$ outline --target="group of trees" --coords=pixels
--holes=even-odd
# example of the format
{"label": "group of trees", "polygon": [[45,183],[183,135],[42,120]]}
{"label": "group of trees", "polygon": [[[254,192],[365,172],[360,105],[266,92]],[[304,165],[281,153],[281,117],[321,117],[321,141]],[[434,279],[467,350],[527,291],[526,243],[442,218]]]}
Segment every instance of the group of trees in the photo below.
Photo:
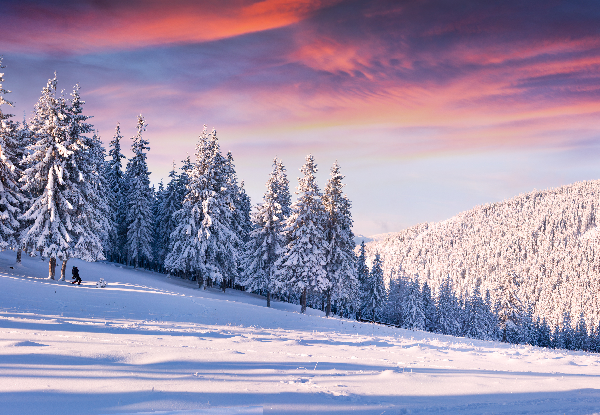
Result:
{"label": "group of trees", "polygon": [[29,121],[16,122],[3,108],[10,105],[0,76],[0,248],[16,250],[18,262],[22,252],[49,259],[49,278],[54,279],[57,260],[62,260],[61,279],[65,280],[66,264],[71,257],[91,261],[107,259],[195,280],[201,286],[235,287],[264,294],[269,307],[272,298],[301,304],[302,313],[309,306],[331,313],[413,329],[476,338],[600,352],[600,320],[594,298],[588,296],[599,285],[595,215],[600,193],[600,182],[580,183],[555,190],[524,195],[504,203],[480,207],[439,224],[420,225],[385,240],[361,246],[356,256],[350,202],[344,192],[340,167],[335,162],[323,193],[316,182],[317,165],[312,155],[307,156],[298,185],[296,202],[292,202],[284,163],[275,158],[263,199],[254,209],[236,173],[232,153],[222,154],[216,132],[203,129],[196,146],[195,161],[187,157],[178,173],[174,164],[167,185],[151,186],[147,162],[149,142],[143,137],[147,124],[140,114],[131,146],[133,155],[123,168],[122,135],[118,124],[107,155],[85,112],[77,84],[70,95],[57,94],[57,76],[47,82]]}
{"label": "group of trees", "polygon": [[[109,207],[106,200],[102,172],[104,165],[104,151],[100,141],[87,121],[90,117],[83,114],[83,105],[77,84],[69,97],[57,96],[57,77],[49,80],[35,106],[33,117],[27,122],[14,122],[11,115],[0,110],[1,123],[0,128],[0,234],[2,247],[18,250],[18,262],[22,249],[31,254],[38,253],[49,259],[49,276],[54,279],[57,259],[62,260],[61,279],[65,278],[66,265],[69,258],[79,258],[89,261],[103,259],[103,241],[107,236]],[[0,105],[13,105],[3,97],[10,91],[0,88]]]}
{"label": "group of trees", "polygon": [[337,161],[331,169],[331,175],[322,195],[316,182],[317,166],[312,155],[308,155],[301,169],[302,174],[297,190],[297,199],[292,205],[289,190],[289,185],[284,166],[279,160],[275,159],[272,171],[266,185],[267,190],[252,217],[254,227],[245,246],[246,252],[241,283],[249,289],[265,293],[269,306],[272,293],[289,301],[299,296],[302,313],[310,303],[317,308],[320,302],[329,317],[333,303],[336,312],[351,314],[356,313],[360,306],[360,291],[357,277],[354,236],[352,232],[351,203],[343,192],[342,176]]}
{"label": "group of trees", "polygon": [[[364,319],[412,330],[419,330],[449,335],[466,337],[475,339],[501,341],[516,344],[526,344],[543,347],[600,352],[600,326],[589,325],[582,312],[576,321],[572,321],[570,314],[565,311],[560,325],[552,326],[544,319],[534,315],[533,308],[522,303],[517,295],[514,275],[506,278],[494,302],[489,291],[483,294],[476,285],[467,296],[460,297],[453,287],[451,278],[447,276],[438,288],[436,296],[426,280],[422,284],[418,277],[409,278],[399,270],[392,276],[388,288],[384,287],[380,256],[376,254],[373,263],[372,271],[368,272],[368,266],[363,265],[367,272],[370,291],[364,291],[367,304],[363,307]],[[361,253],[365,252],[363,243]]]}
{"label": "group of trees", "polygon": [[494,304],[501,299],[507,278],[514,280],[514,292],[522,304],[533,307],[533,316],[553,328],[562,327],[565,314],[572,316],[573,330],[581,313],[590,329],[600,325],[600,266],[600,234],[596,215],[600,206],[600,180],[575,183],[552,189],[527,193],[502,202],[479,206],[441,222],[420,224],[366,245],[367,257],[371,262],[378,252],[384,264],[384,279],[387,284],[398,269],[411,276],[418,275],[421,283],[426,282],[435,291],[449,275],[457,297],[466,298],[474,287],[479,287],[482,293],[489,292]]}
{"label": "group of trees", "polygon": [[[144,137],[147,124],[140,114],[131,146],[132,157],[126,160],[121,148],[123,136],[118,123],[107,156],[101,142],[83,109],[84,104],[77,85],[70,96],[58,95],[56,76],[45,86],[30,121],[14,122],[11,115],[1,112],[0,146],[2,153],[0,168],[0,242],[2,247],[22,251],[49,259],[49,277],[54,279],[57,260],[62,260],[61,278],[65,279],[67,259],[80,258],[88,261],[107,260],[169,273],[197,281],[200,286],[238,287],[266,294],[269,306],[272,294],[283,300],[301,302],[303,312],[310,305],[337,312],[356,313],[360,306],[360,287],[357,279],[350,202],[343,192],[342,176],[337,162],[331,169],[331,176],[322,195],[316,182],[317,167],[312,156],[307,156],[299,183],[297,200],[292,204],[285,168],[276,158],[263,200],[251,215],[252,207],[243,182],[239,183],[231,153],[222,154],[216,132],[208,132],[205,126],[196,146],[195,160],[186,159],[178,173],[173,165],[166,187],[161,180],[157,190],[151,187],[147,162],[149,143]],[[0,86],[0,105],[13,105],[3,98],[7,92]]]}

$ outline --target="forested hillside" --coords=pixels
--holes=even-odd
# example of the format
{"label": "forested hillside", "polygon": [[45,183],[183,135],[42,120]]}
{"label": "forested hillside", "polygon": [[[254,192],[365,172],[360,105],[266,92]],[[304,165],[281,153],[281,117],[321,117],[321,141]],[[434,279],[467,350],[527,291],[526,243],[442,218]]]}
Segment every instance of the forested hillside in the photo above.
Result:
{"label": "forested hillside", "polygon": [[478,285],[482,293],[489,291],[492,299],[498,302],[502,286],[512,286],[524,310],[531,305],[535,315],[546,320],[552,326],[561,325],[567,311],[574,325],[582,312],[589,327],[597,328],[600,318],[599,282],[600,272],[600,259],[596,256],[600,249],[600,234],[595,221],[599,205],[600,180],[580,182],[554,189],[523,194],[506,201],[479,206],[442,222],[421,224],[366,244],[367,259],[370,263],[378,252],[382,257],[386,284],[400,274],[413,280],[417,274],[421,284],[426,282],[436,291],[445,277],[449,275],[459,296],[463,297]]}

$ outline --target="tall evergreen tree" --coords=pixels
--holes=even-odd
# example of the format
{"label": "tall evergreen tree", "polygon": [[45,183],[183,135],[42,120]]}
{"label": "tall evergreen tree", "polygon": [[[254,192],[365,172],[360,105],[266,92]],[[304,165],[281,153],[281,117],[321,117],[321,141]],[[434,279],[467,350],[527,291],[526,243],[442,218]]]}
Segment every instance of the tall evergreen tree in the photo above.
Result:
{"label": "tall evergreen tree", "polygon": [[173,216],[176,211],[181,210],[183,198],[182,192],[186,189],[180,189],[180,178],[175,169],[175,162],[169,174],[170,179],[165,189],[161,192],[159,186],[159,205],[157,215],[157,222],[156,227],[158,235],[158,248],[156,261],[162,266],[164,266],[164,262],[169,251],[170,235],[175,229],[177,225]]}
{"label": "tall evergreen tree", "polygon": [[422,294],[420,289],[420,285],[417,278],[414,280],[408,282],[408,286],[407,295],[405,301],[403,327],[413,330],[425,330],[427,321],[426,320]]}
{"label": "tall evergreen tree", "polygon": [[452,285],[449,275],[443,282],[438,291],[436,309],[437,307],[436,322],[436,326],[439,332],[443,334],[454,335],[458,335],[461,329],[460,306],[453,292]]}
{"label": "tall evergreen tree", "polygon": [[329,316],[331,312],[331,302],[332,296],[338,303],[346,305],[353,309],[357,308],[359,304],[360,291],[359,284],[356,274],[356,258],[354,252],[355,242],[352,230],[351,203],[348,198],[343,192],[343,177],[340,172],[340,168],[336,160],[331,169],[331,176],[326,185],[323,196],[323,204],[327,216],[325,224],[325,232],[327,247],[325,267],[330,284],[330,288],[326,291],[327,299],[326,315]]}
{"label": "tall evergreen tree", "polygon": [[152,261],[152,227],[153,223],[152,212],[153,193],[150,187],[149,173],[147,165],[147,153],[150,149],[149,144],[142,136],[147,126],[142,115],[138,115],[137,133],[133,140],[132,147],[133,157],[128,161],[126,170],[128,187],[127,198],[127,238],[126,247],[128,262],[137,268],[142,263]]}
{"label": "tall evergreen tree", "polygon": [[57,258],[63,261],[61,279],[65,279],[66,263],[69,258],[76,257],[90,261],[104,258],[102,253],[103,247],[99,236],[103,227],[103,200],[97,190],[99,179],[98,157],[95,146],[96,142],[87,135],[93,131],[92,126],[87,121],[90,117],[82,114],[83,101],[79,97],[79,86],[75,87],[70,103],[62,97],[56,97],[56,78],[49,80],[35,108],[36,111],[31,123],[31,129],[35,142],[29,148],[31,152],[24,161],[28,166],[22,178],[23,190],[31,195],[32,201],[28,209],[21,217],[28,222],[28,227],[22,232],[22,243],[31,251],[40,251],[42,255],[49,258],[49,278],[54,279]]}
{"label": "tall evergreen tree", "polygon": [[205,126],[196,148],[196,161],[189,175],[189,181],[182,209],[174,213],[178,226],[171,235],[171,249],[165,261],[165,268],[170,272],[195,273],[199,286],[219,282],[225,292],[227,278],[232,278],[237,271],[237,255],[236,246],[239,246],[238,234],[231,229],[233,204],[228,186],[225,160],[220,151],[216,131],[208,133]]}
{"label": "tall evergreen tree", "polygon": [[[20,225],[18,218],[21,212],[21,206],[23,199],[18,187],[17,182],[21,173],[19,166],[18,154],[23,152],[19,150],[19,125],[11,120],[12,114],[5,113],[2,109],[3,104],[11,106],[13,104],[5,99],[4,95],[11,92],[3,88],[4,74],[0,72],[0,249],[13,248],[20,248],[18,241],[18,236]],[[5,67],[2,63],[2,59],[0,56],[0,70]]]}
{"label": "tall evergreen tree", "polygon": [[124,263],[127,257],[125,249],[127,238],[127,189],[125,176],[123,172],[122,160],[126,158],[121,151],[121,141],[123,137],[120,130],[120,124],[117,124],[113,139],[110,143],[109,156],[105,173],[108,189],[108,198],[111,209],[111,224],[108,248],[109,260]]}
{"label": "tall evergreen tree", "polygon": [[386,298],[385,288],[383,280],[383,272],[382,261],[378,252],[375,256],[371,269],[367,285],[368,289],[363,299],[362,312],[363,318],[378,321],[382,318],[381,311]]}
{"label": "tall evergreen tree", "polygon": [[[225,162],[225,172],[231,205],[232,210],[230,227],[237,235],[238,244],[235,247],[238,257],[237,262],[240,266],[244,262],[245,252],[245,244],[248,242],[250,233],[253,228],[252,222],[250,217],[251,207],[250,199],[244,190],[243,183],[239,184],[232,154],[228,151]],[[235,276],[240,274],[243,271],[240,267],[235,274],[232,273],[230,281],[232,288],[235,284]]]}
{"label": "tall evergreen tree", "polygon": [[429,284],[425,281],[423,285],[421,290],[423,301],[423,308],[426,321],[425,330],[432,332],[436,332],[436,323],[435,325],[436,317],[436,308],[435,304]]}
{"label": "tall evergreen tree", "polygon": [[291,214],[287,219],[284,231],[286,245],[284,253],[277,264],[280,284],[287,288],[301,292],[301,312],[306,312],[308,292],[319,294],[325,292],[331,285],[324,268],[326,261],[326,252],[327,246],[324,227],[326,216],[317,184],[315,175],[317,168],[312,155],[307,155],[305,164],[300,168],[305,177],[299,178],[299,184],[297,189],[298,199],[291,207]]}
{"label": "tall evergreen tree", "polygon": [[518,327],[520,318],[522,311],[522,305],[520,300],[517,295],[516,278],[515,274],[508,274],[502,283],[500,292],[495,306],[497,315],[500,322],[500,327],[502,335],[502,342],[518,343]]}
{"label": "tall evergreen tree", "polygon": [[252,214],[252,218],[255,228],[250,234],[249,239],[245,246],[246,254],[243,264],[243,270],[241,283],[248,291],[260,291],[265,293],[267,298],[267,307],[270,307],[271,295],[276,286],[276,263],[282,254],[285,243],[282,232],[285,224],[285,219],[279,197],[281,193],[281,184],[278,179],[278,170],[277,159],[275,159],[272,171],[266,184],[267,189],[263,197],[263,203],[257,205],[256,211]]}

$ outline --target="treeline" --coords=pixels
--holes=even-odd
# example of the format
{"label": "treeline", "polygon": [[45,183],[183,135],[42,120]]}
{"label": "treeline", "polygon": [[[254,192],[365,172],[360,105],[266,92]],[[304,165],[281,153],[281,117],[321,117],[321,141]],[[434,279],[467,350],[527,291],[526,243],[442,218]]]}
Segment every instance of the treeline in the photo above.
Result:
{"label": "treeline", "polygon": [[363,314],[361,320],[371,321],[403,328],[477,339],[499,341],[515,344],[524,344],[551,348],[600,352],[600,326],[589,325],[582,312],[576,321],[572,321],[570,314],[565,311],[560,325],[552,327],[545,319],[534,316],[533,308],[522,303],[517,296],[516,277],[507,278],[497,293],[495,302],[488,291],[483,295],[477,286],[467,295],[463,297],[458,296],[450,277],[445,278],[434,296],[432,290],[427,281],[421,282],[417,276],[411,280],[401,270],[392,275],[388,289],[383,285],[383,272],[380,255],[376,254],[370,272],[365,262],[365,245],[361,244],[358,268],[363,270],[359,275],[362,282],[372,288],[364,290],[366,303],[362,310]]}
{"label": "treeline", "polygon": [[[222,154],[216,132],[203,129],[196,146],[195,160],[187,158],[178,172],[173,165],[167,185],[161,181],[157,189],[151,186],[147,162],[149,143],[144,137],[147,124],[141,114],[137,121],[137,132],[131,143],[132,157],[127,160],[121,149],[123,137],[118,123],[107,154],[87,115],[77,85],[69,96],[57,92],[56,75],[44,88],[30,119],[15,123],[11,114],[1,112],[0,147],[0,242],[2,249],[16,249],[18,262],[22,252],[49,258],[49,278],[54,279],[57,260],[62,261],[61,279],[65,279],[66,263],[72,257],[88,261],[107,260],[167,273],[197,281],[199,286],[236,287],[266,294],[269,306],[272,296],[284,301],[300,302],[303,312],[309,306],[353,316],[360,307],[360,287],[357,283],[350,202],[343,193],[343,177],[336,162],[323,194],[316,183],[317,166],[312,156],[307,156],[297,190],[297,200],[292,204],[285,167],[280,160],[275,160],[263,200],[252,213],[251,201],[237,177],[232,153]],[[0,89],[0,105],[13,105],[3,97],[10,91]]]}

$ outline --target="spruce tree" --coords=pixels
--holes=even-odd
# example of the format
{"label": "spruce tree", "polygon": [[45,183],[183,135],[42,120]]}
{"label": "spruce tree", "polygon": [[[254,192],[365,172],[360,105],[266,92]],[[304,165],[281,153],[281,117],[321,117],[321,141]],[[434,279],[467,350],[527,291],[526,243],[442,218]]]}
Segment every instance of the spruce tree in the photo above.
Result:
{"label": "spruce tree", "polygon": [[149,144],[142,136],[147,126],[142,115],[138,115],[137,133],[133,140],[132,147],[133,157],[128,161],[126,170],[128,187],[127,196],[127,236],[126,247],[128,262],[136,268],[141,264],[150,262],[153,258],[152,249],[153,219],[152,215],[153,193],[150,187],[149,174],[147,163],[147,153],[150,149]]}
{"label": "spruce tree", "polygon": [[[227,183],[227,188],[229,191],[229,198],[232,204],[232,211],[230,228],[238,235],[238,241],[235,247],[238,257],[237,262],[240,266],[244,262],[245,252],[245,244],[248,242],[250,233],[253,227],[250,216],[251,208],[251,204],[250,199],[245,191],[243,182],[239,185],[232,154],[228,151],[225,162],[225,172]],[[235,284],[235,276],[240,274],[243,271],[240,267],[234,275],[232,272],[230,281],[232,288]]]}
{"label": "spruce tree", "polygon": [[277,265],[280,285],[286,289],[290,289],[301,293],[301,310],[303,314],[307,310],[307,293],[321,294],[331,287],[325,270],[327,247],[325,231],[326,214],[323,207],[321,195],[318,188],[315,175],[317,168],[312,155],[307,155],[305,164],[300,168],[305,177],[299,178],[299,184],[297,189],[298,199],[291,207],[291,213],[286,222],[286,226],[283,232],[286,240],[285,250]]}
{"label": "spruce tree", "polygon": [[495,306],[497,315],[500,322],[500,327],[503,342],[518,343],[518,327],[519,321],[522,311],[522,305],[520,300],[517,295],[516,278],[515,274],[508,274],[502,283],[500,292]]}
{"label": "spruce tree", "polygon": [[323,203],[327,217],[325,228],[327,246],[326,261],[325,267],[330,284],[330,288],[326,291],[327,299],[326,315],[329,316],[331,312],[331,302],[332,296],[338,303],[343,304],[348,308],[355,309],[359,304],[360,289],[356,269],[356,258],[354,252],[355,242],[352,230],[351,203],[348,198],[343,192],[343,176],[341,175],[339,166],[336,161],[331,169],[331,176],[326,185],[323,196]]}
{"label": "spruce tree", "polygon": [[420,289],[420,285],[417,278],[414,280],[408,282],[408,286],[407,295],[405,299],[403,326],[405,328],[413,330],[425,330],[427,321],[426,320],[422,294]]}
{"label": "spruce tree", "polygon": [[386,300],[385,286],[383,280],[383,270],[381,258],[379,252],[375,256],[371,269],[367,285],[368,289],[363,299],[362,312],[363,318],[374,321],[378,321],[382,318],[381,311]]}
{"label": "spruce tree", "polygon": [[39,251],[43,256],[49,258],[49,278],[54,279],[57,258],[63,261],[61,280],[65,278],[67,260],[72,257],[92,261],[103,259],[101,234],[105,226],[105,202],[101,195],[100,172],[99,139],[87,136],[94,130],[87,121],[90,117],[82,114],[84,102],[79,97],[79,87],[75,86],[70,103],[62,97],[56,97],[56,77],[48,81],[37,104],[30,128],[35,142],[29,148],[30,152],[24,162],[28,166],[21,180],[23,184],[22,189],[31,195],[31,203],[28,209],[21,217],[29,223],[22,233],[22,243],[31,252]]}
{"label": "spruce tree", "polygon": [[272,171],[266,184],[267,189],[263,197],[263,203],[257,205],[256,210],[252,215],[252,219],[255,229],[249,234],[249,240],[245,246],[246,255],[243,264],[242,280],[240,282],[247,290],[265,292],[267,300],[267,307],[270,307],[271,295],[276,288],[276,263],[283,251],[284,241],[282,230],[285,224],[285,220],[279,198],[281,184],[278,179],[278,170],[277,159],[275,159]]}
{"label": "spruce tree", "polygon": [[[4,74],[0,72],[0,249],[13,248],[19,249],[20,245],[18,241],[20,225],[18,218],[21,212],[21,205],[24,201],[17,183],[21,172],[19,164],[18,155],[22,155],[22,150],[20,150],[20,130],[18,124],[11,120],[12,114],[5,113],[2,108],[3,104],[11,106],[13,104],[5,99],[4,95],[11,92],[3,88]],[[2,63],[2,59],[0,56],[0,70],[5,67]]]}
{"label": "spruce tree", "polygon": [[123,172],[122,160],[126,157],[121,153],[121,141],[123,137],[120,130],[120,124],[117,124],[113,138],[110,143],[109,156],[105,173],[108,189],[108,195],[109,205],[111,209],[111,225],[109,237],[109,260],[117,262],[124,263],[127,257],[125,249],[127,238],[127,223],[126,219],[127,211],[127,189],[125,176]]}
{"label": "spruce tree", "polygon": [[449,276],[447,276],[439,288],[436,307],[437,311],[436,316],[436,326],[439,333],[451,335],[459,335],[461,328],[460,323],[461,319],[460,312],[460,307],[452,289],[452,283]]}
{"label": "spruce tree", "polygon": [[220,282],[222,288],[225,292],[227,279],[232,279],[237,272],[237,267],[239,239],[237,233],[231,229],[233,205],[231,198],[231,191],[228,187],[225,159],[221,153],[215,129],[209,134],[205,126],[196,148],[196,161],[193,168],[189,173],[189,181],[182,209],[176,212],[174,217],[178,224],[171,236],[171,246],[165,262],[165,268],[170,272],[194,273],[200,286]]}
{"label": "spruce tree", "polygon": [[435,325],[436,317],[436,308],[435,304],[429,284],[425,281],[423,285],[421,291],[423,300],[423,307],[426,323],[425,330],[432,332],[436,332],[436,323]]}

